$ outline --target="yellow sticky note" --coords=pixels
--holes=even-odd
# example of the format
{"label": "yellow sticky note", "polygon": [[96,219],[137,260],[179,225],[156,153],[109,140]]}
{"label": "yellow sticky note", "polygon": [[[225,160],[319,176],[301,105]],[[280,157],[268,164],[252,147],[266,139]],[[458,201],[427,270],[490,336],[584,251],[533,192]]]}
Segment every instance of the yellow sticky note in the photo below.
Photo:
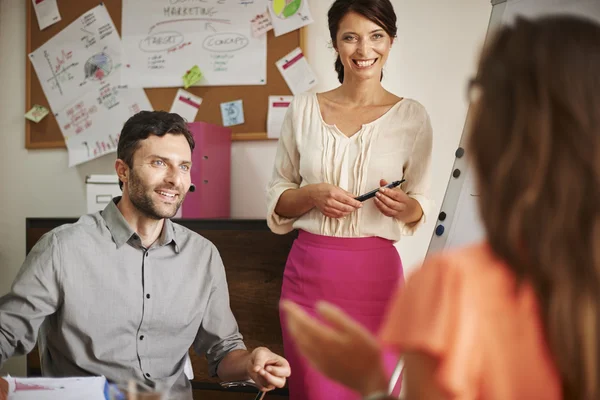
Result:
{"label": "yellow sticky note", "polygon": [[38,105],[34,105],[32,109],[28,111],[25,115],[25,119],[26,118],[36,123],[37,123],[43,119],[49,112],[49,110],[43,106]]}
{"label": "yellow sticky note", "polygon": [[185,75],[183,76],[184,86],[185,89],[189,88],[192,85],[199,81],[202,77],[202,73],[200,69],[197,65],[194,65],[191,69],[187,71]]}

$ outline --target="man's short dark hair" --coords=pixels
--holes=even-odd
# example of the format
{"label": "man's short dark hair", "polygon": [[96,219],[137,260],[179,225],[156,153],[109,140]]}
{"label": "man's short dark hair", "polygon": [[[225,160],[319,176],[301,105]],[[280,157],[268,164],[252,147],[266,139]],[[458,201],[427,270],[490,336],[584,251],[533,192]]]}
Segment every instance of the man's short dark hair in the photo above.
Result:
{"label": "man's short dark hair", "polygon": [[[192,152],[195,147],[195,142],[191,133],[188,128],[187,123],[182,117],[177,114],[164,111],[141,111],[128,119],[125,123],[120,134],[117,149],[117,158],[123,160],[131,169],[133,166],[133,155],[138,148],[141,141],[147,139],[150,135],[163,136],[166,134],[182,134],[186,139]],[[119,185],[122,189],[123,184],[119,179]]]}

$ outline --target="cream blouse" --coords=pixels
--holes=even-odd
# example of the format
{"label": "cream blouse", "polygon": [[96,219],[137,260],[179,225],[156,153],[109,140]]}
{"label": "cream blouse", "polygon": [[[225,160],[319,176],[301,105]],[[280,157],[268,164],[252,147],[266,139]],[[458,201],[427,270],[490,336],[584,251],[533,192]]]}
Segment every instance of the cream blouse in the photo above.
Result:
{"label": "cream blouse", "polygon": [[[301,229],[314,234],[341,237],[366,237],[375,236],[397,241],[404,235],[412,235],[418,226],[424,223],[430,205],[428,199],[432,142],[432,130],[428,114],[421,104],[411,99],[403,99],[397,103],[381,117],[367,124],[351,137],[345,136],[336,126],[325,123],[321,114],[316,94],[306,93],[295,96],[286,113],[277,150],[273,175],[267,189],[268,214],[267,221],[273,233],[284,234],[294,229]],[[357,196],[379,187],[380,178],[389,182],[406,179],[401,188],[411,197],[419,202],[423,210],[423,217],[415,224],[407,225],[380,212],[373,200],[367,200],[360,209],[342,219],[325,217],[316,207],[298,218],[285,218],[276,214],[274,210],[281,194],[287,190],[324,182],[338,186]]]}

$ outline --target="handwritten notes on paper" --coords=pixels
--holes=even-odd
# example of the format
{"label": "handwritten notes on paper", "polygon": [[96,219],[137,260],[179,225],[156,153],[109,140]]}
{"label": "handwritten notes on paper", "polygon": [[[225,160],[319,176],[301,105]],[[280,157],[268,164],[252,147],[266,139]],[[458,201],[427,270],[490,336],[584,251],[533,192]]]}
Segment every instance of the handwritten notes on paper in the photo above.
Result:
{"label": "handwritten notes on paper", "polygon": [[224,85],[266,85],[266,36],[253,37],[250,20],[265,10],[265,1],[225,1],[221,0],[201,1],[123,0],[122,15],[122,36],[124,52],[127,56],[127,63],[129,67],[124,69],[124,81],[131,87],[174,87],[181,86],[181,77],[189,65],[197,64],[204,75],[198,84],[205,86]]}
{"label": "handwritten notes on paper", "polygon": [[300,48],[297,48],[276,62],[277,67],[291,91],[295,95],[309,90],[317,84],[317,80],[315,75],[309,65]]}
{"label": "handwritten notes on paper", "polygon": [[202,98],[194,95],[182,89],[179,89],[176,95],[173,103],[170,110],[171,113],[175,113],[179,115],[189,122],[193,122],[195,119],[199,108],[202,102]]}
{"label": "handwritten notes on paper", "polygon": [[56,113],[91,90],[97,89],[107,83],[116,85],[120,84],[121,50],[121,45],[118,33],[104,5],[100,4],[81,16],[56,35],[30,54],[29,56],[50,106],[51,110]]}
{"label": "handwritten notes on paper", "polygon": [[269,105],[267,119],[267,138],[279,138],[280,136],[284,118],[294,96],[269,96]]}
{"label": "handwritten notes on paper", "polygon": [[49,112],[49,111],[46,107],[39,105],[35,105],[25,114],[25,118],[26,118],[31,121],[37,123],[43,119]]}
{"label": "handwritten notes on paper", "polygon": [[242,100],[238,100],[220,104],[223,122],[223,126],[228,127],[228,126],[239,125],[244,123],[244,116]]}
{"label": "handwritten notes on paper", "polygon": [[74,166],[112,152],[116,152],[119,135],[124,122],[131,116],[143,110],[152,110],[152,107],[143,89],[135,88],[130,89],[122,88],[107,83],[94,91],[89,92],[69,105],[63,110],[55,114],[57,122],[64,136],[69,155],[69,166]]}
{"label": "handwritten notes on paper", "polygon": [[254,37],[258,37],[265,34],[270,30],[273,29],[272,21],[271,21],[269,12],[266,11],[256,16],[251,20],[252,32]]}
{"label": "handwritten notes on paper", "polygon": [[56,0],[32,0],[37,19],[38,21],[39,29],[42,30],[51,25],[60,21],[61,19]]}
{"label": "handwritten notes on paper", "polygon": [[274,29],[275,36],[279,36],[300,28],[313,22],[308,5],[308,0],[269,0],[268,9],[271,15],[272,24]]}

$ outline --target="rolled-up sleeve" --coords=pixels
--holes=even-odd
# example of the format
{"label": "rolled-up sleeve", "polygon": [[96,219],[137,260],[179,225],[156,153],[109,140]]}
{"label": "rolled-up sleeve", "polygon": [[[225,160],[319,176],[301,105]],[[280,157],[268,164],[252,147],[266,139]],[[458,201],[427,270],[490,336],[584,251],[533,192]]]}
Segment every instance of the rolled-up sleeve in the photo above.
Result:
{"label": "rolled-up sleeve", "polygon": [[421,225],[425,223],[432,208],[432,203],[429,197],[431,176],[432,131],[430,119],[427,113],[425,112],[423,121],[414,141],[413,148],[410,155],[404,172],[404,176],[406,183],[403,188],[406,194],[417,201],[423,210],[423,214],[420,220],[410,224],[406,224],[400,221],[399,222],[402,226],[402,235],[411,236]]}
{"label": "rolled-up sleeve", "polygon": [[39,328],[47,316],[56,312],[62,300],[62,291],[60,287],[60,249],[56,236],[52,233],[47,233],[37,243],[29,253],[16,278],[9,293],[0,298],[0,366],[9,358],[13,356],[24,355],[31,351],[35,345]]}
{"label": "rolled-up sleeve", "polygon": [[293,100],[286,113],[283,124],[276,154],[274,168],[271,180],[267,187],[267,223],[272,232],[279,234],[285,234],[293,230],[293,224],[297,218],[286,218],[279,215],[274,211],[282,193],[289,189],[296,189],[300,186],[301,178],[299,171],[299,166],[300,156],[298,151],[294,129],[294,111],[295,103]]}
{"label": "rolled-up sleeve", "polygon": [[194,350],[198,355],[202,355],[206,354],[210,375],[216,377],[218,366],[222,359],[231,351],[241,349],[245,351],[246,347],[243,342],[243,338],[239,330],[237,322],[230,308],[229,295],[225,272],[222,260],[216,248],[213,246],[211,251],[210,264],[209,268],[212,272],[213,276],[213,282],[208,302],[202,322],[194,343]]}

